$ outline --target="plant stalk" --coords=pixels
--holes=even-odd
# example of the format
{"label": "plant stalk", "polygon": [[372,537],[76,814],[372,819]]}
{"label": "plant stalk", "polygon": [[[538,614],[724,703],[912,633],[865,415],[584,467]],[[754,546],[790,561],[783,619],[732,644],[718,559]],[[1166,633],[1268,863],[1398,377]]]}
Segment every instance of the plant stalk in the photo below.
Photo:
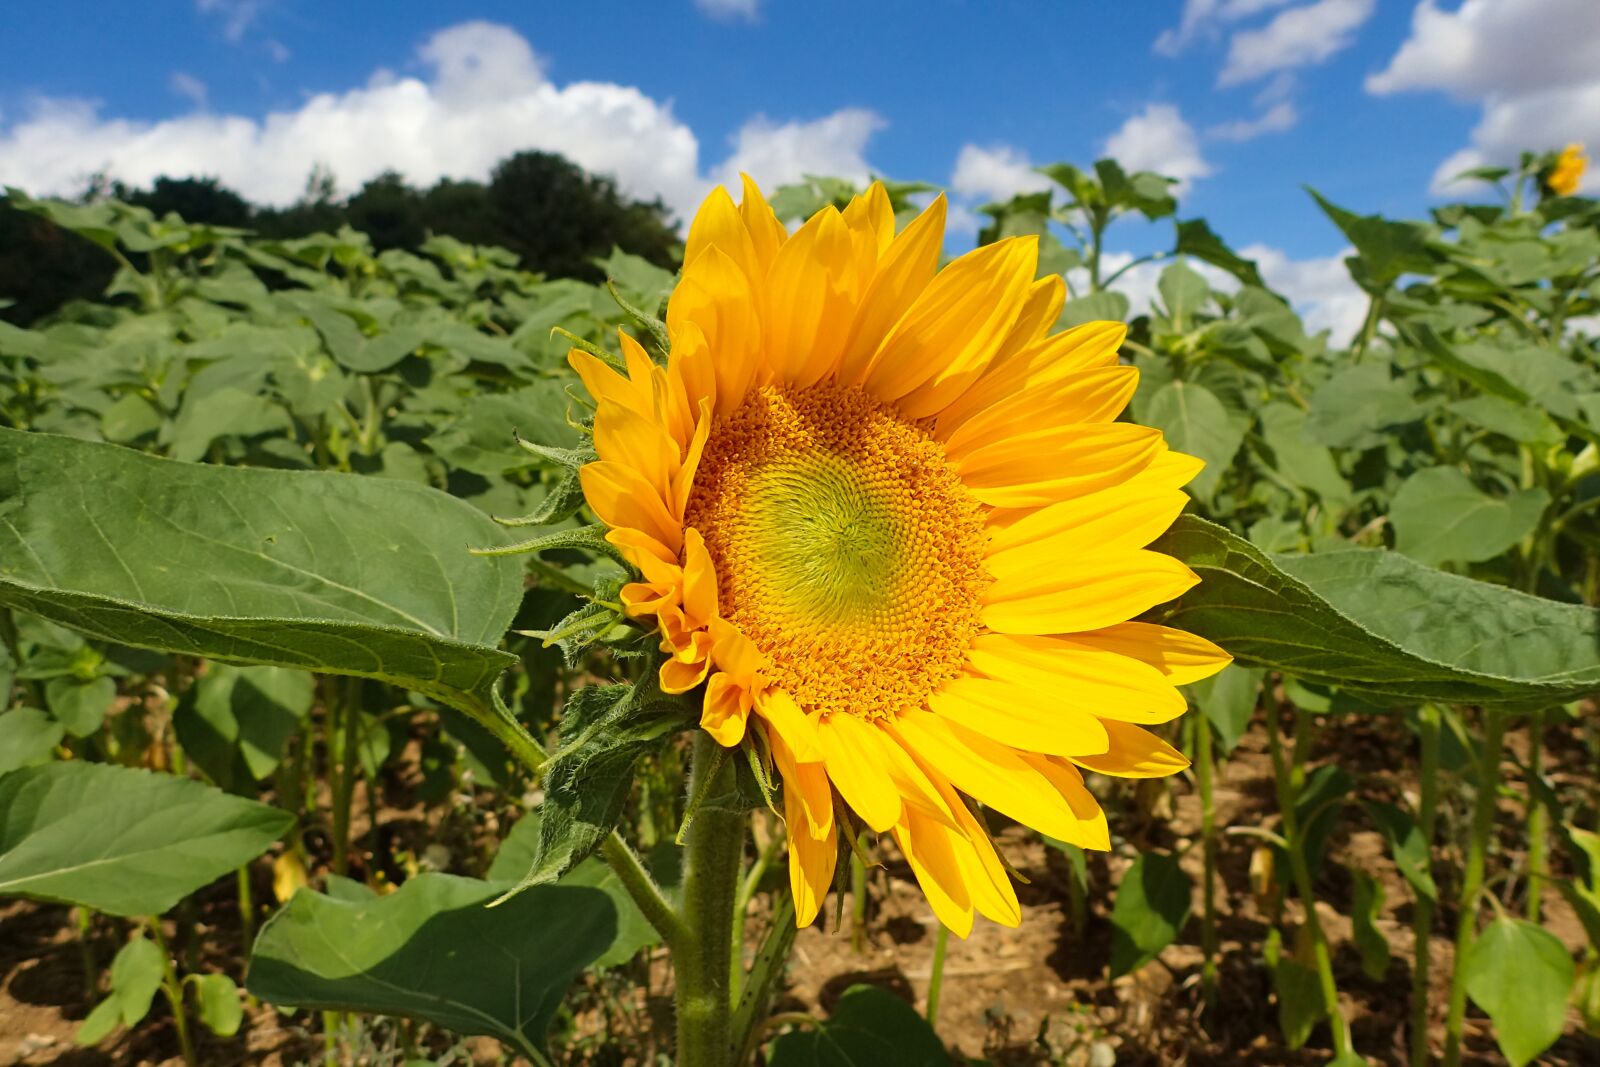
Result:
{"label": "plant stalk", "polygon": [[[732,952],[731,931],[742,866],[746,827],[743,813],[725,803],[735,789],[732,761],[716,759],[716,742],[706,733],[696,731],[688,793],[705,797],[686,834],[681,936],[669,945],[674,965],[677,1026],[677,1064],[681,1067],[733,1067],[734,1053],[731,1029],[731,992],[729,980]],[[701,775],[715,774],[713,781],[700,781]]]}
{"label": "plant stalk", "polygon": [[171,1007],[177,1036],[184,1061],[190,1067],[196,1067],[197,1062],[186,1015],[183,985],[178,977],[170,949],[164,937],[159,916],[151,916],[147,920],[153,939],[160,951],[162,963],[162,990]]}
{"label": "plant stalk", "polygon": [[1529,758],[1527,770],[1528,786],[1527,832],[1529,839],[1527,866],[1528,883],[1525,912],[1527,919],[1536,924],[1540,922],[1542,906],[1542,892],[1548,873],[1547,842],[1549,813],[1546,804],[1541,801],[1539,787],[1542,783],[1545,712],[1542,708],[1531,716],[1529,724]]}
{"label": "plant stalk", "polygon": [[1204,959],[1202,971],[1202,995],[1207,1012],[1214,1011],[1217,993],[1217,939],[1215,890],[1217,846],[1215,824],[1214,791],[1214,758],[1212,728],[1210,722],[1203,715],[1195,719],[1195,741],[1197,781],[1200,799],[1203,866],[1202,912],[1202,947]]}
{"label": "plant stalk", "polygon": [[1459,1067],[1461,1060],[1461,1041],[1466,1003],[1465,970],[1461,961],[1475,938],[1477,903],[1483,884],[1489,840],[1493,829],[1495,804],[1499,782],[1499,767],[1507,716],[1494,710],[1486,710],[1484,738],[1479,763],[1478,793],[1475,802],[1468,855],[1459,898],[1459,911],[1446,1031],[1446,1047],[1444,1061],[1446,1067]]}
{"label": "plant stalk", "polygon": [[936,1028],[949,930],[941,921],[936,933],[928,988],[926,1010],[926,1019],[930,1029]]}
{"label": "plant stalk", "polygon": [[[1332,969],[1331,952],[1316,909],[1313,883],[1300,835],[1295,805],[1298,798],[1298,779],[1303,779],[1303,774],[1293,774],[1285,762],[1278,726],[1275,722],[1268,730],[1269,747],[1274,769],[1284,836],[1297,896],[1301,903],[1307,930],[1312,940],[1315,966],[1326,1009],[1336,1060],[1347,1057],[1350,1051],[1349,1029],[1339,1004],[1336,981]],[[1296,755],[1301,755],[1310,745],[1302,743],[1302,736],[1308,728],[1304,715],[1297,710]]]}
{"label": "plant stalk", "polygon": [[[1435,905],[1435,900],[1417,893],[1413,913],[1414,959],[1411,993],[1410,1067],[1427,1067],[1429,1056],[1428,1032],[1431,967],[1431,942]],[[1436,833],[1441,711],[1436,705],[1426,704],[1419,709],[1421,756],[1418,821],[1420,834],[1428,851],[1430,862]]]}

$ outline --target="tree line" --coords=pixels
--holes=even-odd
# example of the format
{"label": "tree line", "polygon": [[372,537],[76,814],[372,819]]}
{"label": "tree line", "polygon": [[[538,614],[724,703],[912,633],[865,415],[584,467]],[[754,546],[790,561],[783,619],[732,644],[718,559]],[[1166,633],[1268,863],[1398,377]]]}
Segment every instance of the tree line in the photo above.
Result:
{"label": "tree line", "polygon": [[[151,210],[159,217],[172,211],[187,221],[248,229],[264,236],[287,239],[348,226],[369,236],[376,251],[417,249],[430,234],[443,234],[471,244],[501,246],[518,254],[523,269],[595,282],[603,280],[593,261],[616,246],[665,267],[676,268],[681,241],[661,200],[641,201],[623,196],[611,178],[590,174],[558,154],[530,151],[512,155],[496,166],[487,182],[443,179],[426,189],[411,185],[397,172],[382,173],[348,197],[338,197],[331,173],[314,170],[301,200],[284,208],[256,205],[210,176],[159,177],[146,189],[103,180],[92,180],[80,199],[113,198]],[[72,299],[99,297],[115,272],[115,262],[98,246],[37,216],[11,208],[0,197],[0,317],[19,325],[30,325]]]}

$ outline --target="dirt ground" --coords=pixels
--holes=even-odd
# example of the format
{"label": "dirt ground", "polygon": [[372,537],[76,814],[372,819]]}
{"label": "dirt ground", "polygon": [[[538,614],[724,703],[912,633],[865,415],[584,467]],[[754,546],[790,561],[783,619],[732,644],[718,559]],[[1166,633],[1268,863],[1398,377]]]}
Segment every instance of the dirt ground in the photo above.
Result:
{"label": "dirt ground", "polygon": [[[1025,918],[1017,930],[979,920],[969,940],[949,939],[937,1029],[955,1053],[998,1064],[1060,1064],[1066,1067],[1297,1067],[1330,1060],[1326,1026],[1317,1026],[1304,1050],[1288,1051],[1280,1036],[1270,974],[1260,956],[1270,923],[1251,890],[1249,862],[1257,840],[1246,835],[1223,834],[1216,889],[1220,943],[1219,994],[1215,1012],[1203,1012],[1199,918],[1201,849],[1194,843],[1201,818],[1191,779],[1145,798],[1142,818],[1129,812],[1112,815],[1117,828],[1141,848],[1172,849],[1195,882],[1194,918],[1176,943],[1136,973],[1107,981],[1112,887],[1127,859],[1095,857],[1090,864],[1089,916],[1080,936],[1069,913],[1067,858],[1016,826],[999,835],[1003,850],[1030,883],[1017,887]],[[73,1034],[95,1001],[84,988],[84,947],[103,970],[118,947],[114,925],[98,919],[86,944],[80,942],[69,909],[17,901],[0,906],[0,1066],[129,1067],[181,1063],[169,1011],[158,995],[156,1009],[133,1031],[119,1031],[90,1049],[74,1045]],[[1412,958],[1411,894],[1388,858],[1382,839],[1356,812],[1343,817],[1331,837],[1318,885],[1319,915],[1334,947],[1344,1014],[1351,1020],[1355,1046],[1378,1064],[1402,1065]],[[858,945],[847,909],[842,930],[830,921],[801,933],[775,1010],[824,1014],[850,985],[867,981],[925,1008],[937,923],[903,864],[890,862],[870,873],[868,924]],[[670,1015],[664,958],[635,961],[631,974],[589,980],[567,1024],[579,1038],[573,1061],[612,1065],[652,1061]],[[238,1037],[222,1041],[196,1026],[200,1061],[218,1067],[319,1063],[325,1058],[321,1037],[308,1034],[305,1020],[252,1005]],[[1409,735],[1393,719],[1344,720],[1337,759],[1358,780],[1357,793],[1395,801],[1415,787],[1415,753]],[[1218,826],[1273,826],[1277,818],[1271,768],[1261,721],[1220,767],[1215,792]],[[230,885],[199,894],[190,913],[173,916],[198,934],[192,968],[224,970],[238,978],[242,954]],[[1376,877],[1386,890],[1379,927],[1393,951],[1389,970],[1376,982],[1362,971],[1348,919],[1352,866]],[[1435,1052],[1442,1051],[1443,1008],[1456,915],[1441,906],[1433,934],[1434,999],[1439,1015],[1431,1021]],[[1584,1036],[1574,1011],[1566,1035],[1537,1062],[1548,1067],[1600,1065],[1600,1040]],[[1581,746],[1550,737],[1549,763],[1556,783],[1594,779]],[[511,1062],[488,1040],[426,1043],[440,1062]],[[337,1062],[400,1063],[398,1049],[370,1033],[337,1046]],[[1585,940],[1577,919],[1557,894],[1548,894],[1545,925],[1576,953]],[[1469,1010],[1467,1063],[1503,1064],[1485,1019]],[[621,1016],[591,1006],[605,999],[597,981],[629,984],[632,1004]],[[423,808],[384,809],[378,818],[427,833]],[[1501,803],[1506,848],[1522,847],[1513,830],[1523,813],[1513,800]],[[1282,928],[1289,944],[1300,913],[1292,902],[1285,906]],[[1435,876],[1450,886],[1454,857],[1436,857]],[[270,871],[257,870],[262,899],[270,899]],[[1315,752],[1312,763],[1334,758],[1335,752]]]}

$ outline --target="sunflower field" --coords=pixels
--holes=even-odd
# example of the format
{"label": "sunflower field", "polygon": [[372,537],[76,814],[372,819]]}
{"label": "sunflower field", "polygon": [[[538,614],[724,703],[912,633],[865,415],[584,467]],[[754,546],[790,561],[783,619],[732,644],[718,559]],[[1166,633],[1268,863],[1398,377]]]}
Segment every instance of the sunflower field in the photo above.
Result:
{"label": "sunflower field", "polygon": [[[1369,309],[1348,346],[1319,333],[1202,219],[1183,217],[1170,178],[1100,162],[1042,167],[1053,188],[986,207],[975,251],[947,250],[944,201],[930,185],[829,180],[713,193],[687,228],[677,273],[615,250],[599,286],[521,270],[516,255],[435,235],[418,252],[382,251],[354,230],[277,240],[105,200],[66,204],[7,190],[8,204],[96,245],[117,267],[105,294],[0,330],[0,1058],[18,1064],[623,1064],[812,1066],[1600,1063],[1600,224],[1600,202],[1573,195],[1583,163],[1568,151],[1474,174],[1486,195],[1401,221],[1310,198],[1355,251],[1345,262]],[[1169,248],[1112,269],[1106,231],[1125,216],[1171,233]],[[1129,302],[1129,271],[1160,272],[1149,302]]]}

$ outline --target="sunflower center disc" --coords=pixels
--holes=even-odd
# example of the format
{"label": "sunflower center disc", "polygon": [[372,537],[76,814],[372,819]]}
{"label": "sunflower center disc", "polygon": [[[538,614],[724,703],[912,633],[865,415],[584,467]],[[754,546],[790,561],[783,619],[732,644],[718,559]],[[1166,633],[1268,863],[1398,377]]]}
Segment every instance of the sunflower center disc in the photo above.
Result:
{"label": "sunflower center disc", "polygon": [[939,444],[922,428],[900,418],[893,408],[855,389],[821,385],[799,391],[767,386],[752,391],[739,409],[715,423],[698,469],[684,520],[704,536],[718,575],[720,612],[746,634],[766,656],[770,681],[783,688],[807,711],[846,711],[875,718],[890,715],[902,707],[915,706],[959,672],[979,625],[980,597],[985,586],[983,507],[967,493]]}

